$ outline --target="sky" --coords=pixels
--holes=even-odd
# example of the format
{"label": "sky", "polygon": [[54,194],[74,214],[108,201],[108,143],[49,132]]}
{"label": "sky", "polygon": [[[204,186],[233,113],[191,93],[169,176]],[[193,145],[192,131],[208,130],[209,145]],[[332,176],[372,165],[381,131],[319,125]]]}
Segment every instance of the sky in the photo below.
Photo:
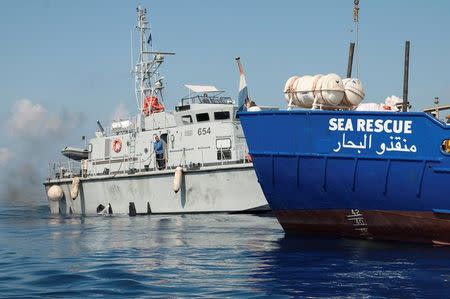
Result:
{"label": "sky", "polygon": [[[345,77],[349,43],[355,40],[355,25],[352,20],[353,0],[293,1],[204,1],[198,0],[180,1],[32,0],[1,0],[0,5],[0,36],[2,40],[0,50],[0,167],[20,176],[27,172],[32,185],[45,179],[48,161],[60,159],[60,150],[67,145],[82,146],[81,135],[93,136],[97,118],[106,124],[116,116],[136,113],[133,78],[131,74],[131,50],[130,35],[136,23],[136,5],[148,7],[154,50],[173,51],[177,55],[167,57],[162,69],[166,84],[165,103],[169,110],[188,92],[183,84],[215,85],[233,98],[237,98],[239,77],[234,58],[240,55],[245,71],[250,95],[258,104],[285,107],[282,91],[286,80],[293,75],[307,75],[335,73]],[[411,40],[409,97],[415,111],[433,105],[433,98],[439,96],[442,104],[450,104],[450,37],[450,1],[389,0],[360,0],[359,50],[356,54],[353,74],[358,74],[364,86],[366,97],[365,102],[381,102],[390,95],[402,96],[404,42]],[[3,189],[9,189],[12,176],[3,174]]]}

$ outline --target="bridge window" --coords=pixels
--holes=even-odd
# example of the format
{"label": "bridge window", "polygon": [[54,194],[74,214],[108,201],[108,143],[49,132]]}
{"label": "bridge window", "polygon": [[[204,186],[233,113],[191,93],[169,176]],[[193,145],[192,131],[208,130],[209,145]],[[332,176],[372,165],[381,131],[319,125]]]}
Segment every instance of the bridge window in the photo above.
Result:
{"label": "bridge window", "polygon": [[218,112],[214,112],[214,119],[217,120],[223,120],[230,119],[230,115],[229,111],[216,111]]}
{"label": "bridge window", "polygon": [[191,115],[184,115],[180,118],[182,119],[182,123],[185,124],[190,124],[192,123],[192,119]]}
{"label": "bridge window", "polygon": [[210,121],[209,120],[209,114],[207,113],[199,113],[201,114],[196,114],[197,123],[198,122]]}
{"label": "bridge window", "polygon": [[221,139],[216,139],[216,148],[219,149],[230,149],[231,147],[231,139],[229,138],[219,138]]}
{"label": "bridge window", "polygon": [[231,160],[232,158],[231,150],[229,149],[219,149],[217,152],[217,160]]}
{"label": "bridge window", "polygon": [[216,139],[217,156],[217,160],[228,160],[232,159],[231,146],[231,139],[229,138],[219,138],[221,139]]}

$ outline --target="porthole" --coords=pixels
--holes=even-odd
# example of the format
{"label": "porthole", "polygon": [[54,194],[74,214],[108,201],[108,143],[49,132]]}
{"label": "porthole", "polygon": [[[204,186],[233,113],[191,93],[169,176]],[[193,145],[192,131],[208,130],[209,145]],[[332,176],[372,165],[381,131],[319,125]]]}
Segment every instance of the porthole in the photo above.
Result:
{"label": "porthole", "polygon": [[446,139],[442,141],[441,146],[441,151],[446,154],[450,154],[450,139]]}

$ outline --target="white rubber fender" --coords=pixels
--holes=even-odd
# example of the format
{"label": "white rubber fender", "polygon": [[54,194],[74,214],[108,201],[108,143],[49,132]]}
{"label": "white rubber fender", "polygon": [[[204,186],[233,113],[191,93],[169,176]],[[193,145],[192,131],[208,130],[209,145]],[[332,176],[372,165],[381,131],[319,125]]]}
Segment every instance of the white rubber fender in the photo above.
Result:
{"label": "white rubber fender", "polygon": [[182,178],[183,174],[183,168],[180,166],[178,166],[175,171],[173,183],[173,189],[176,194],[180,189],[181,187]]}
{"label": "white rubber fender", "polygon": [[77,198],[79,193],[80,179],[79,177],[74,177],[72,181],[72,183],[70,191],[70,195],[73,200]]}
{"label": "white rubber fender", "polygon": [[47,191],[47,195],[50,200],[55,202],[60,200],[62,199],[64,195],[63,191],[61,187],[57,185],[52,185]]}

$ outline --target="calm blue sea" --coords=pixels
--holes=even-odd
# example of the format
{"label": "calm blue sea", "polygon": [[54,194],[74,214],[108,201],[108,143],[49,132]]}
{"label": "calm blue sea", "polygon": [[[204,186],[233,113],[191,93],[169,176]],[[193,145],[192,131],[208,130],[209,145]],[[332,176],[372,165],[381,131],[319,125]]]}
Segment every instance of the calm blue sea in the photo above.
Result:
{"label": "calm blue sea", "polygon": [[203,214],[197,215],[137,216],[60,217],[50,215],[46,206],[36,207],[0,207],[0,296],[9,298],[50,297],[109,297],[131,298],[148,297],[285,297],[420,298],[425,297],[450,298],[450,248],[352,240],[286,238],[276,218],[251,215]]}

